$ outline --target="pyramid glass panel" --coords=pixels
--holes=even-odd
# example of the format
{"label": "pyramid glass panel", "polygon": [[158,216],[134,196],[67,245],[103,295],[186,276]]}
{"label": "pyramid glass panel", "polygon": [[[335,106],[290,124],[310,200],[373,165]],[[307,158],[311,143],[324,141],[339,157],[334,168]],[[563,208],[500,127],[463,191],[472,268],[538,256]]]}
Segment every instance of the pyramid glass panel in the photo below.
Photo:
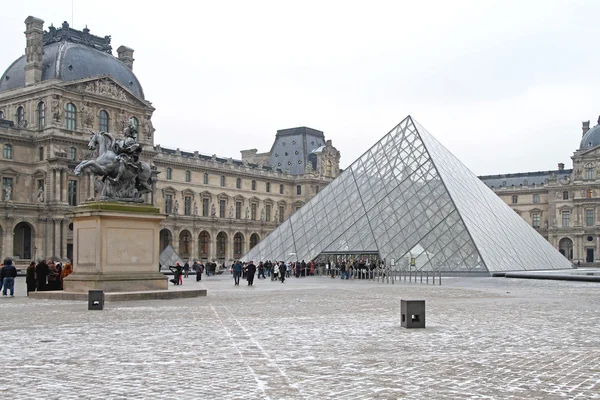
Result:
{"label": "pyramid glass panel", "polygon": [[488,273],[498,271],[560,269],[572,268],[569,262],[420,125],[407,117],[343,172],[317,195],[244,256],[243,260],[283,260],[290,261],[315,259],[320,253],[377,252],[384,261],[394,259],[397,266],[404,268],[410,265],[410,259],[414,257],[416,270],[439,271],[450,273]]}

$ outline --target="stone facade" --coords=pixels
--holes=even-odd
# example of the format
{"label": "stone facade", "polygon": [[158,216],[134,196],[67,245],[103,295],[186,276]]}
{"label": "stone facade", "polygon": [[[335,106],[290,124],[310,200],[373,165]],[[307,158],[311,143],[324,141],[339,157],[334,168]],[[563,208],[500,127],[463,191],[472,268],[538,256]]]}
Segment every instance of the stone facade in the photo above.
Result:
{"label": "stone facade", "polygon": [[[158,207],[169,216],[161,223],[160,249],[171,243],[183,259],[196,258],[218,262],[228,262],[243,254],[339,174],[339,153],[328,140],[326,150],[316,155],[318,165],[333,164],[328,173],[308,168],[301,174],[292,175],[284,169],[268,166],[269,152],[263,160],[245,156],[247,151],[242,152],[242,161],[166,148],[154,144],[153,107],[145,98],[134,75],[128,83],[118,68],[114,76],[108,71],[97,76],[68,80],[43,78],[44,59],[59,40],[72,41],[78,46],[87,46],[97,53],[110,54],[117,66],[133,69],[133,50],[124,46],[118,48],[119,57],[112,57],[109,37],[101,38],[89,34],[89,30],[76,31],[63,24],[63,29],[44,33],[44,47],[40,44],[43,21],[31,17],[26,20],[26,57],[24,85],[12,88],[0,86],[0,181],[3,187],[0,202],[0,256],[12,256],[20,265],[41,257],[72,258],[72,224],[68,216],[74,207],[96,197],[93,175],[76,177],[72,171],[78,163],[91,156],[87,146],[92,130],[105,130],[119,137],[131,117],[139,126],[139,141],[145,146],[141,158],[155,165],[160,173],[153,192],[146,196],[146,201]],[[12,65],[1,78],[6,83],[17,73]],[[77,72],[78,65],[57,65],[56,69],[63,68]]]}

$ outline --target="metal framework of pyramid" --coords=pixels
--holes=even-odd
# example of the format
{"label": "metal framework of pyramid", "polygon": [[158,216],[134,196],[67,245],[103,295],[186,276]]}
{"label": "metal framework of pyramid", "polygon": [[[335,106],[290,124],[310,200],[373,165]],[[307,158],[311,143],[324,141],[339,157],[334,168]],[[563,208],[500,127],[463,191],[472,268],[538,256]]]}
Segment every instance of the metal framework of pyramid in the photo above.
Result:
{"label": "metal framework of pyramid", "polygon": [[242,260],[281,260],[290,261],[315,259],[318,255],[353,253],[376,253],[388,263],[393,259],[396,265],[407,264],[410,257],[419,260],[415,269],[451,273],[488,273],[504,271],[566,269],[572,268],[572,264],[518,215],[418,123],[408,116],[320,192],[245,255]]}

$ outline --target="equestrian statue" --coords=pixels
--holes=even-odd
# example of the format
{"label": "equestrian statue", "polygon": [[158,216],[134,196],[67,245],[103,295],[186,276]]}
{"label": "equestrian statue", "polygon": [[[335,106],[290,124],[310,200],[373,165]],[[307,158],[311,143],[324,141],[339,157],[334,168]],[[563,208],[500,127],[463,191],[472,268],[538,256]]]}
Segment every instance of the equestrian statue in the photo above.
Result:
{"label": "equestrian statue", "polygon": [[79,176],[83,173],[88,172],[102,177],[101,181],[96,181],[100,199],[107,201],[144,202],[142,195],[152,191],[152,183],[156,181],[156,168],[139,159],[143,148],[137,140],[137,127],[132,118],[124,130],[122,139],[116,139],[108,132],[92,132],[92,136],[88,144],[89,150],[93,151],[98,149],[98,158],[82,161],[74,170],[75,175]]}

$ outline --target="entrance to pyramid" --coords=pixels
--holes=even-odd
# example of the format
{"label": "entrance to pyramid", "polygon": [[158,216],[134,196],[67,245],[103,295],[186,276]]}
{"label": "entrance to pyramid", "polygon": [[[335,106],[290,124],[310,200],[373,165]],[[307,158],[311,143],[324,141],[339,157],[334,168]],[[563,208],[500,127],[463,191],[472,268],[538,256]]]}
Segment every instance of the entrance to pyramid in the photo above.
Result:
{"label": "entrance to pyramid", "polygon": [[320,267],[330,266],[327,274],[340,275],[342,271],[351,270],[355,277],[360,278],[362,277],[367,278],[377,268],[381,268],[384,263],[380,256],[379,252],[375,251],[348,251],[344,252],[321,252],[315,259],[315,263]]}

